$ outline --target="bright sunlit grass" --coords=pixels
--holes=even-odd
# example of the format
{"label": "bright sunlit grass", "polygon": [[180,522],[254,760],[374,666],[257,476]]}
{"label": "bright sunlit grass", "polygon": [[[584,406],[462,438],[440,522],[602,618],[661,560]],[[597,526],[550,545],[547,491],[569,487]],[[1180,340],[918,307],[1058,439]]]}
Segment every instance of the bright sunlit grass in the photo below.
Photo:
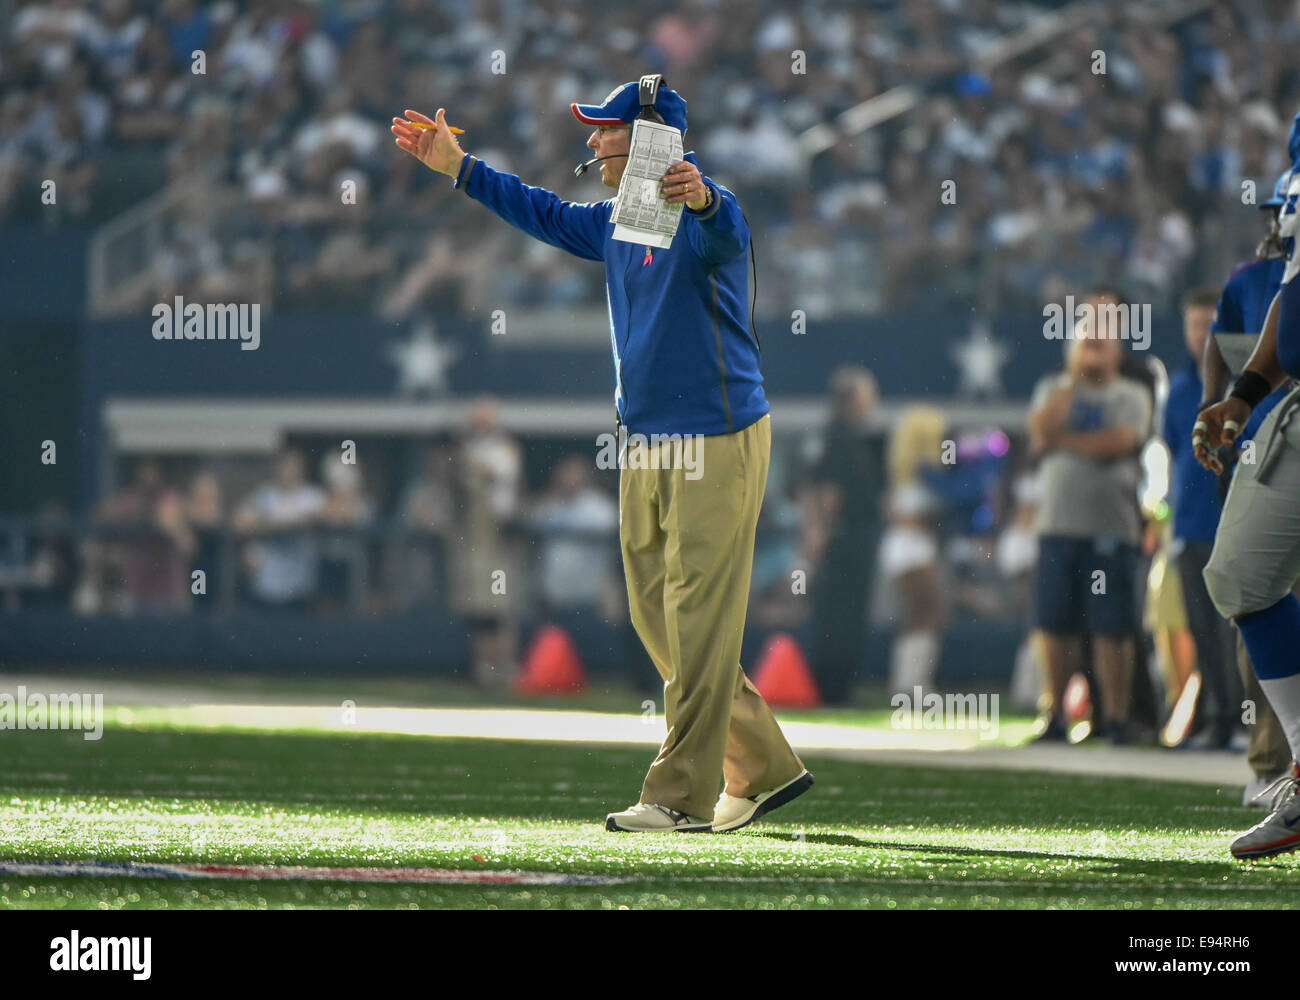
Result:
{"label": "bright sunlit grass", "polygon": [[[408,866],[620,875],[626,884],[543,888],[271,881],[229,882],[119,878],[0,877],[0,907],[88,907],[373,907],[1115,907],[1288,907],[1300,885],[1300,865],[1293,859],[1244,866],[1227,857],[1226,841],[1258,817],[1237,805],[1237,789],[1128,779],[991,771],[930,767],[865,764],[804,755],[818,782],[811,792],[763,822],[732,835],[625,835],[604,831],[603,816],[636,800],[657,729],[637,740],[593,744],[370,733],[340,725],[331,707],[181,707],[113,709],[103,740],[91,744],[68,732],[7,733],[0,785],[0,860],[77,859],[300,865]],[[573,726],[590,714],[591,734],[626,731],[629,720],[611,713],[573,713],[551,718]],[[424,733],[431,717],[394,708],[384,723],[404,722]],[[461,718],[496,724],[509,717],[459,711]]]}

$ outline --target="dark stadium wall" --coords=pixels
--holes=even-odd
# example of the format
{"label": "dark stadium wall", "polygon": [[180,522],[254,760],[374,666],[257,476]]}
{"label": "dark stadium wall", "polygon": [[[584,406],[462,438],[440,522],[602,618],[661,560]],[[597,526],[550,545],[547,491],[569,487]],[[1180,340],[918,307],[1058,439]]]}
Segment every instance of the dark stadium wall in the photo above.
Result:
{"label": "dark stadium wall", "polygon": [[0,312],[6,325],[15,321],[35,319],[73,320],[83,317],[86,304],[86,252],[91,230],[68,226],[51,233],[35,225],[12,226],[7,224],[0,239]]}
{"label": "dark stadium wall", "polygon": [[[32,514],[53,502],[74,509],[79,469],[85,465],[84,432],[79,404],[81,352],[79,348],[85,304],[85,250],[89,231],[69,226],[54,234],[37,225],[7,225],[0,240],[0,434],[0,514]],[[54,465],[41,463],[42,441],[55,441]]]}
{"label": "dark stadium wall", "polygon": [[[30,666],[102,669],[112,663],[114,673],[153,669],[202,672],[245,672],[287,675],[358,674],[461,677],[470,661],[467,624],[448,612],[416,607],[403,614],[364,618],[324,618],[307,613],[243,611],[226,615],[168,615],[78,616],[62,610],[29,609],[8,619],[0,633],[0,663],[23,663]],[[972,679],[1007,682],[1024,629],[1017,623],[956,620],[945,632],[938,674],[944,680]],[[617,677],[637,684],[657,677],[627,625],[611,625],[592,615],[567,615],[558,619],[570,634],[584,666],[593,677]],[[870,629],[859,666],[862,677],[881,678],[887,675],[892,629]],[[742,664],[751,671],[773,631],[748,626],[742,651]],[[522,650],[543,621],[523,622]],[[810,649],[812,637],[807,627],[793,633],[804,649]]]}
{"label": "dark stadium wall", "polygon": [[[397,371],[387,351],[410,336],[410,326],[385,322],[363,315],[271,315],[263,317],[260,348],[245,352],[231,342],[155,341],[151,316],[87,323],[85,341],[87,393],[94,396],[119,395],[351,396],[391,397],[397,389]],[[810,323],[804,335],[780,329],[772,319],[760,325],[766,382],[774,395],[823,395],[832,369],[846,362],[871,366],[888,397],[944,397],[958,394],[961,372],[953,350],[970,335],[971,317],[938,310]],[[514,395],[609,398],[613,378],[608,349],[540,346],[490,347],[483,323],[452,317],[437,320],[437,338],[453,343],[461,354],[448,370],[450,389],[457,395],[485,392]],[[1044,337],[1042,317],[1023,313],[990,317],[993,336],[1011,355],[1001,374],[1006,396],[1027,399],[1038,377],[1063,363],[1063,343]],[[1174,314],[1154,313],[1151,353],[1177,364],[1183,350],[1180,320]]]}
{"label": "dark stadium wall", "polygon": [[[103,406],[110,397],[135,399],[224,397],[244,400],[341,399],[399,399],[399,373],[391,352],[411,338],[411,324],[386,322],[364,315],[278,315],[264,316],[257,350],[242,350],[237,342],[155,340],[152,316],[86,322],[81,340],[83,453],[87,458],[78,475],[78,506],[84,510],[95,500],[103,482]],[[971,334],[971,314],[939,308],[892,315],[812,322],[803,335],[779,328],[775,318],[760,322],[766,388],[771,398],[824,398],[832,370],[845,363],[865,364],[875,372],[886,400],[959,398],[961,372],[956,350]],[[446,373],[452,397],[465,399],[477,393],[605,404],[612,391],[612,365],[606,348],[495,344],[481,322],[461,317],[438,318],[436,336],[457,353]],[[999,373],[1004,399],[1026,401],[1039,377],[1063,364],[1063,342],[1044,337],[1042,317],[1020,313],[990,317],[988,325],[1007,358]],[[1181,363],[1182,333],[1177,315],[1154,313],[1151,351],[1169,365]]]}
{"label": "dark stadium wall", "polygon": [[[0,514],[35,514],[57,502],[72,511],[79,469],[85,464],[78,395],[78,337],[80,325],[76,319],[7,319],[0,326],[0,463]],[[54,441],[53,464],[43,462],[44,441]]]}

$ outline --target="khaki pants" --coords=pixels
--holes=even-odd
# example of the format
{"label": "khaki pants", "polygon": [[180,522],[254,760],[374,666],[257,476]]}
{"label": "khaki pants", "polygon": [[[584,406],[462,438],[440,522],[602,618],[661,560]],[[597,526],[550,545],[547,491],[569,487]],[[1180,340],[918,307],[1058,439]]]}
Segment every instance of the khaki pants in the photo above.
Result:
{"label": "khaki pants", "polygon": [[620,538],[633,625],[664,681],[667,736],[645,780],[640,800],[711,820],[723,778],[727,794],[747,798],[795,779],[804,770],[762,697],[742,671],[739,659],[748,601],[756,528],[768,472],[771,419],[766,415],[740,432],[698,438],[694,457],[700,476],[690,479],[671,443],[651,444],[630,437],[620,478]]}

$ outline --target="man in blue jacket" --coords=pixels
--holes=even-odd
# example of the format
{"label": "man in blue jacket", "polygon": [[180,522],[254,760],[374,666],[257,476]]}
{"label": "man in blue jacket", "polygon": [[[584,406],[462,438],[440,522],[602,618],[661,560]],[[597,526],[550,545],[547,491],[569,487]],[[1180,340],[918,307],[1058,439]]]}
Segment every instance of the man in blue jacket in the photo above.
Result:
{"label": "man in blue jacket", "polygon": [[[620,536],[632,621],[665,683],[666,738],[645,780],[639,802],[606,818],[607,829],[633,832],[735,830],[804,792],[813,782],[760,695],[741,669],[739,657],[748,600],[755,532],[768,470],[770,443],[769,407],[763,391],[757,343],[747,323],[749,229],[733,193],[700,173],[692,153],[670,167],[660,182],[664,199],[685,208],[670,248],[653,248],[613,239],[613,199],[578,205],[465,154],[439,108],[435,120],[410,110],[392,122],[397,146],[454,180],[457,188],[530,236],[605,266],[617,420],[629,435],[620,459]],[[632,123],[643,113],[642,97],[648,77],[614,89],[600,105],[570,105],[577,120],[595,127],[588,140],[605,186],[617,190],[629,155]],[[666,124],[686,132],[686,101],[656,80],[651,107]]]}
{"label": "man in blue jacket", "polygon": [[1198,464],[1190,442],[1202,396],[1201,361],[1205,353],[1220,296],[1214,288],[1200,288],[1183,297],[1182,308],[1188,357],[1183,367],[1171,374],[1163,421],[1163,435],[1171,454],[1169,499],[1172,507],[1173,531],[1169,548],[1170,562],[1179,574],[1188,627],[1195,641],[1196,663],[1203,686],[1197,709],[1199,736],[1190,744],[1209,749],[1226,749],[1237,729],[1243,693],[1236,676],[1234,639],[1231,626],[1215,609],[1201,576],[1211,553],[1221,510],[1217,479]]}

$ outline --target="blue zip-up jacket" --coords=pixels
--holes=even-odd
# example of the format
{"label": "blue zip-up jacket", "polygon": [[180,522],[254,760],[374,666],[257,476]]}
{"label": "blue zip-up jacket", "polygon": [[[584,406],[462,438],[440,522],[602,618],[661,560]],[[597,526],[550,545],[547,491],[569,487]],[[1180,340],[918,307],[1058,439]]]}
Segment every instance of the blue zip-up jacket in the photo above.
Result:
{"label": "blue zip-up jacket", "polygon": [[[1222,292],[1211,329],[1212,333],[1247,333],[1258,335],[1262,330],[1270,304],[1280,287],[1286,262],[1282,257],[1256,258],[1238,265],[1231,274]],[[1250,440],[1273,408],[1289,391],[1284,385],[1255,407],[1245,428],[1236,441],[1235,446],[1239,451]]]}
{"label": "blue zip-up jacket", "polygon": [[1218,477],[1201,466],[1195,457],[1191,440],[1203,389],[1196,361],[1189,358],[1187,364],[1170,378],[1168,395],[1165,404],[1163,434],[1171,455],[1169,498],[1173,509],[1173,537],[1189,542],[1210,543],[1214,540],[1222,510],[1219,496]]}
{"label": "blue zip-up jacket", "polygon": [[[612,198],[598,203],[568,203],[549,190],[524,184],[516,175],[496,170],[466,153],[454,185],[520,230],[584,259],[604,262],[615,375],[615,406],[629,433],[713,435],[741,431],[769,412],[760,370],[758,347],[749,330],[748,254],[750,233],[733,192],[705,177],[704,181],[713,191],[713,203],[702,213],[686,208],[670,249],[651,248],[612,239]],[[683,158],[696,164],[693,152]]]}

